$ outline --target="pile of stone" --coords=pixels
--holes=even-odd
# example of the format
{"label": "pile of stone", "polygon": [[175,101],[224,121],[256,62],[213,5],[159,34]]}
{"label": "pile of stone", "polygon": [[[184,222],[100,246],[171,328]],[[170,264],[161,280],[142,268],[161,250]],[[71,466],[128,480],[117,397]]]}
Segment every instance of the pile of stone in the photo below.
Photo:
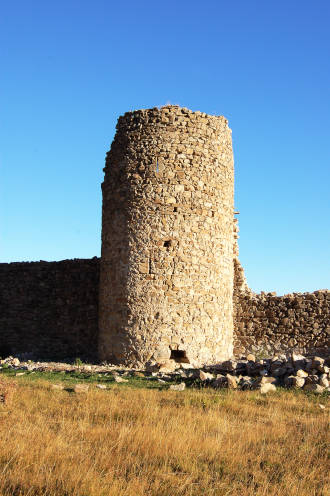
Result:
{"label": "pile of stone", "polygon": [[158,370],[154,369],[153,375],[163,376],[161,380],[172,378],[179,375],[183,378],[196,379],[213,388],[223,388],[247,390],[258,390],[262,393],[275,391],[277,386],[289,388],[297,388],[318,393],[330,390],[330,358],[315,357],[306,357],[302,355],[292,354],[288,355],[280,355],[270,358],[257,360],[254,355],[249,355],[245,358],[225,361],[214,366],[205,367],[200,369],[189,369],[187,364],[182,368],[172,371],[167,363],[158,364]]}
{"label": "pile of stone", "polygon": [[[76,365],[52,362],[20,362],[19,358],[9,357],[0,361],[0,368],[9,367],[17,370],[16,375],[22,375],[22,370],[27,372],[48,371],[67,373],[78,371],[89,376],[94,374],[100,377],[112,377],[116,383],[127,383],[130,377],[137,377],[157,381],[163,385],[169,384],[171,390],[183,391],[187,385],[196,386],[200,385],[217,389],[224,388],[242,390],[258,390],[262,393],[275,392],[277,387],[294,388],[317,393],[330,392],[330,357],[325,358],[317,356],[307,357],[293,353],[289,355],[278,355],[271,358],[258,359],[252,354],[242,358],[229,360],[210,366],[194,369],[190,363],[179,363],[174,360],[167,360],[150,363],[146,369],[135,369],[108,364],[98,365],[81,364]],[[102,390],[103,385],[96,385]]]}

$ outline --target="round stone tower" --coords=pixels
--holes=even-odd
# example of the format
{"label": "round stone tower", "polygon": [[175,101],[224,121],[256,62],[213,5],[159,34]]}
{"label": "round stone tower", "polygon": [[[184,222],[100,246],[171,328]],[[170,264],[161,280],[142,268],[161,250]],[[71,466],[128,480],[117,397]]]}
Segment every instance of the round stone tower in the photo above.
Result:
{"label": "round stone tower", "polygon": [[129,112],[119,118],[115,137],[106,159],[105,176],[103,184],[102,245],[100,287],[99,354],[102,360],[134,366],[145,364],[149,359],[187,361],[194,365],[211,364],[232,356],[233,334],[233,249],[234,179],[231,131],[225,118],[192,111],[176,106],[165,107]]}

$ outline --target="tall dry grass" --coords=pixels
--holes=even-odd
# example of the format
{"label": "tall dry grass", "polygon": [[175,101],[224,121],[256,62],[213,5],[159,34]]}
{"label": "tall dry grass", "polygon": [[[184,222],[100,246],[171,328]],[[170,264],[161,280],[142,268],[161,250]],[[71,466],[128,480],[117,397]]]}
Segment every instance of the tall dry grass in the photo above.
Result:
{"label": "tall dry grass", "polygon": [[0,496],[71,496],[208,495],[327,496],[328,490],[326,451],[327,433],[327,410],[321,410],[318,405],[321,400],[290,392],[276,393],[272,396],[262,397],[259,393],[233,391],[226,393],[191,390],[182,392],[122,389],[118,386],[110,391],[92,390],[85,394],[71,394],[65,391],[52,391],[46,383],[40,381],[35,383],[20,382],[11,404],[0,407]]}

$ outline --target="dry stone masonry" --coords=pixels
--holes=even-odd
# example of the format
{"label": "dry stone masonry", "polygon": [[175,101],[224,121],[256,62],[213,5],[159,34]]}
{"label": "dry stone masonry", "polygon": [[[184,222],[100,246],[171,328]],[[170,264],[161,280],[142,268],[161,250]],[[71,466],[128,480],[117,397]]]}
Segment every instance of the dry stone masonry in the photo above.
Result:
{"label": "dry stone masonry", "polygon": [[107,156],[103,192],[102,253],[101,261],[99,340],[100,358],[110,361],[128,364],[140,364],[152,359],[157,360],[175,358],[198,364],[222,360],[232,355],[233,331],[233,188],[234,184],[231,133],[226,119],[173,106],[127,113],[119,119],[115,139]]}
{"label": "dry stone masonry", "polygon": [[0,357],[4,358],[11,354],[47,358],[62,358],[81,357],[96,358],[98,327],[98,297],[99,275],[99,258],[83,259],[66,260],[58,262],[25,262],[5,264],[0,264]]}
{"label": "dry stone masonry", "polygon": [[[315,380],[312,386],[291,370],[289,352],[304,353],[308,364],[308,355],[315,354],[325,356],[329,351],[330,311],[330,292],[326,290],[281,296],[271,293],[255,294],[248,286],[238,256],[238,223],[234,215],[233,191],[234,179],[231,133],[226,119],[174,106],[128,112],[118,120],[116,136],[107,155],[103,185],[102,240],[102,259],[0,264],[0,357],[11,355],[39,358],[85,358],[130,366],[146,366],[153,370],[175,371],[179,367],[219,366],[225,377],[212,378],[219,383],[234,384],[235,380],[225,375],[242,375],[241,384],[245,383],[244,374],[253,375],[253,366],[274,375],[272,368],[286,370],[279,382],[298,386],[304,382],[306,388],[325,387],[316,376],[324,373],[319,366],[307,371]],[[246,364],[246,370],[237,369],[227,360],[234,355]],[[248,355],[252,353],[261,360],[255,365],[251,365]],[[223,372],[220,365],[225,359],[227,364]],[[270,360],[274,353],[283,358]]]}

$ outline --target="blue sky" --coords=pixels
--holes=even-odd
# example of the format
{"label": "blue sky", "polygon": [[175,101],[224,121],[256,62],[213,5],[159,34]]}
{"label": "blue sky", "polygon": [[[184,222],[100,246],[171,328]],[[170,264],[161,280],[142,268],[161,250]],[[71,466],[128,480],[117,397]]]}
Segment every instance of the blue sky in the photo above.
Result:
{"label": "blue sky", "polygon": [[276,291],[280,294],[296,291],[309,291],[329,287],[330,273],[329,261],[330,91],[330,2],[326,0],[229,1],[217,0],[170,0],[166,2],[93,0],[13,1],[2,3],[0,15],[0,262],[87,258],[100,255],[101,193],[104,159],[113,137],[118,116],[129,110],[171,103],[206,112],[226,116],[232,129],[236,171],[235,202],[240,214],[240,255],[250,286],[255,290]]}

